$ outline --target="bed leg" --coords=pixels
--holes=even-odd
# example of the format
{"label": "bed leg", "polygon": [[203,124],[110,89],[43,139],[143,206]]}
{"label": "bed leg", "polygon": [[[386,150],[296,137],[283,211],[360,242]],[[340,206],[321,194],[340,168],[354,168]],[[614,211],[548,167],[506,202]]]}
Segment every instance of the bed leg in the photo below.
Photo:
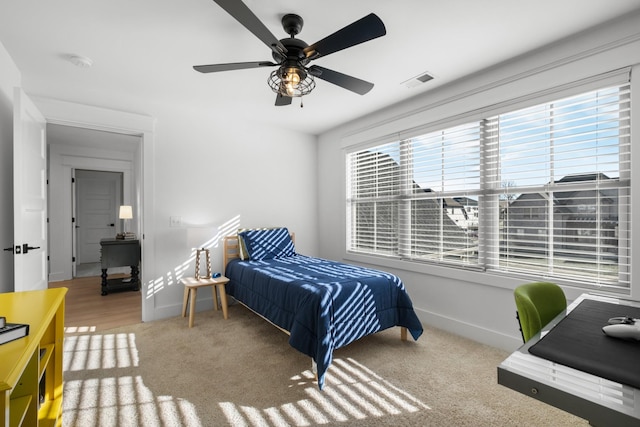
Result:
{"label": "bed leg", "polygon": [[316,380],[318,380],[317,367],[317,365],[314,359],[312,358],[311,357],[312,367],[311,365],[311,370],[314,375]]}
{"label": "bed leg", "polygon": [[405,327],[401,327],[401,340],[403,341],[407,341],[407,328]]}

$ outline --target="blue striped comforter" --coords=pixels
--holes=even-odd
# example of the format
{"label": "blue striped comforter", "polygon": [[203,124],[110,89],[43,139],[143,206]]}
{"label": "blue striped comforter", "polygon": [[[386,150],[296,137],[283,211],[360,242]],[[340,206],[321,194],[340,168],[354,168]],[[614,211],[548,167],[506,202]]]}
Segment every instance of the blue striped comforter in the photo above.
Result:
{"label": "blue striped comforter", "polygon": [[388,273],[353,265],[299,255],[289,257],[256,261],[233,260],[227,265],[225,274],[230,280],[226,287],[227,293],[276,325],[290,332],[289,342],[291,346],[314,359],[317,365],[319,388],[323,389],[325,373],[332,361],[332,351],[365,336],[395,326],[402,326],[407,328],[416,341],[422,333],[423,329],[402,282],[398,277]]}

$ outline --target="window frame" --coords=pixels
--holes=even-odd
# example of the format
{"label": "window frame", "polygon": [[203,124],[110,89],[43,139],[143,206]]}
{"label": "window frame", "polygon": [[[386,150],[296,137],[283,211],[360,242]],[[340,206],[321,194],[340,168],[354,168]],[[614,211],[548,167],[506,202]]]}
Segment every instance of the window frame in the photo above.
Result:
{"label": "window frame", "polygon": [[[492,116],[543,103],[556,101],[569,96],[579,95],[614,84],[630,84],[629,69],[594,77],[540,93],[539,96],[530,96],[505,102],[499,105],[477,110],[434,123],[428,124],[394,135],[399,140],[406,140],[446,126],[455,126],[468,121],[477,120],[481,122]],[[494,268],[486,254],[498,245],[496,232],[499,212],[495,207],[496,201],[491,195],[496,193],[496,189],[487,189],[485,183],[492,178],[486,175],[494,172],[486,166],[486,156],[481,155],[481,172],[482,188],[479,193],[478,210],[482,213],[479,220],[479,248],[478,265],[457,265],[455,271],[478,271],[511,278],[531,279],[532,276],[518,272],[507,272]],[[350,250],[352,235],[350,224],[349,177],[347,176],[347,193],[346,204],[347,208],[346,229],[346,258],[396,267],[423,272],[434,273],[453,278],[459,273],[453,271],[447,263],[438,262],[421,265],[422,263],[412,259],[402,252],[394,256],[381,256],[370,253],[361,253]],[[345,147],[346,173],[349,174],[349,154],[381,144],[379,140],[356,146]],[[596,283],[587,284],[576,282],[566,278],[559,278],[557,282],[570,284],[587,289],[602,289],[600,284]],[[631,238],[630,230],[625,230],[626,247],[619,243],[619,248],[629,260],[629,269],[631,264],[629,252]],[[631,285],[631,279],[622,287],[611,286],[606,290],[629,292]],[[486,148],[487,138],[481,138],[481,152]],[[622,196],[630,198],[633,189],[629,185],[627,194]],[[389,142],[392,137],[383,138]],[[406,239],[406,233],[401,239]],[[630,276],[630,271],[625,272]],[[630,211],[624,214],[630,215]]]}

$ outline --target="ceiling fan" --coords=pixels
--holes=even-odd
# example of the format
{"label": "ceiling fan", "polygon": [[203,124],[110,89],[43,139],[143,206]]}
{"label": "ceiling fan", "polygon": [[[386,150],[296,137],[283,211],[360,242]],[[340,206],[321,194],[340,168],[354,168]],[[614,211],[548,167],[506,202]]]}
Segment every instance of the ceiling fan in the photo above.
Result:
{"label": "ceiling fan", "polygon": [[303,19],[295,14],[285,14],[282,19],[283,28],[290,37],[278,40],[245,4],[240,0],[213,0],[221,7],[271,49],[274,62],[266,61],[231,63],[193,66],[196,71],[206,73],[264,67],[279,67],[269,75],[268,83],[272,90],[277,93],[275,106],[290,105],[293,97],[301,97],[311,92],[315,87],[315,77],[362,95],[370,91],[375,86],[371,83],[339,72],[316,65],[308,66],[311,61],[376,38],[386,35],[385,26],[378,16],[372,13],[311,45],[295,37],[303,28]]}

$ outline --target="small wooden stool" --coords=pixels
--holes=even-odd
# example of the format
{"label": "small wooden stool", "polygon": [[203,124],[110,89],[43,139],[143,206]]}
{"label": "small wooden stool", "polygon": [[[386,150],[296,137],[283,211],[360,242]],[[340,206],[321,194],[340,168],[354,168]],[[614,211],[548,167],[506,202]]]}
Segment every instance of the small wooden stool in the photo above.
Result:
{"label": "small wooden stool", "polygon": [[189,303],[189,327],[193,327],[197,289],[200,287],[212,286],[214,306],[215,310],[219,310],[218,302],[217,289],[219,286],[221,305],[225,321],[228,317],[227,306],[227,299],[225,290],[225,286],[230,280],[224,276],[221,276],[216,278],[202,278],[188,277],[181,279],[181,282],[184,286],[184,292],[182,312],[182,317],[186,317],[187,306]]}

